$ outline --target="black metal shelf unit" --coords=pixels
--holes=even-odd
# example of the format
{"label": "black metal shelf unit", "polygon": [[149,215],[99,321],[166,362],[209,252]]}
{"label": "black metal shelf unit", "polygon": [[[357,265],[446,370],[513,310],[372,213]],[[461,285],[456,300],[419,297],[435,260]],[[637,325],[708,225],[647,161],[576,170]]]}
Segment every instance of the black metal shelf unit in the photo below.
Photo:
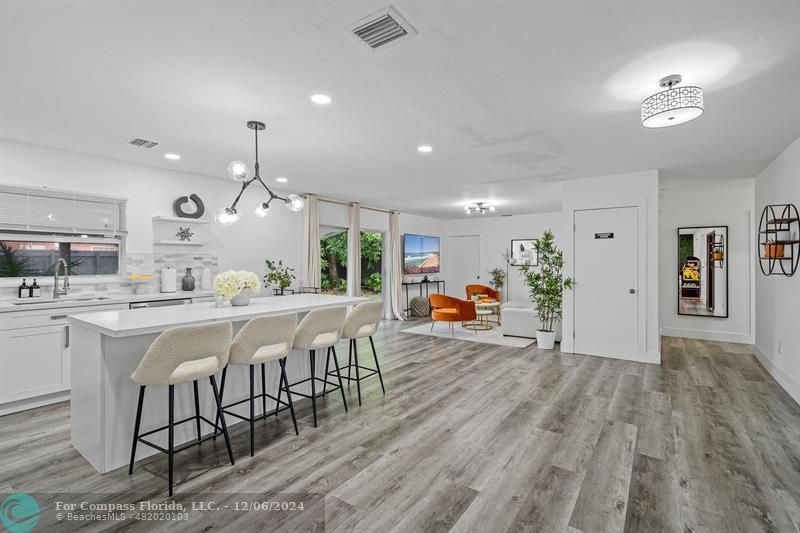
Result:
{"label": "black metal shelf unit", "polygon": [[794,204],[769,204],[764,207],[760,220],[757,243],[759,263],[762,272],[765,276],[774,275],[792,276],[796,272],[800,258],[800,215],[797,208]]}

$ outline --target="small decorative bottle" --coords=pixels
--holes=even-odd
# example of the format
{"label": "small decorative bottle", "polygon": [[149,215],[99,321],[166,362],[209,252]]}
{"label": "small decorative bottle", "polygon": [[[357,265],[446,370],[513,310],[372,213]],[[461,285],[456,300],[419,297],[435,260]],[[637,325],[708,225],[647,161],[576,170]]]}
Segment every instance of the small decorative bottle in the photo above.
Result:
{"label": "small decorative bottle", "polygon": [[37,279],[34,279],[34,281],[30,288],[30,297],[33,298],[37,298],[41,297],[41,289],[37,282]]}
{"label": "small decorative bottle", "polygon": [[182,279],[182,291],[195,291],[195,279],[192,274],[192,268],[187,267],[185,275]]}
{"label": "small decorative bottle", "polygon": [[24,278],[22,283],[18,288],[18,298],[27,298],[31,295],[30,294],[29,288],[26,282],[26,278],[25,280]]}

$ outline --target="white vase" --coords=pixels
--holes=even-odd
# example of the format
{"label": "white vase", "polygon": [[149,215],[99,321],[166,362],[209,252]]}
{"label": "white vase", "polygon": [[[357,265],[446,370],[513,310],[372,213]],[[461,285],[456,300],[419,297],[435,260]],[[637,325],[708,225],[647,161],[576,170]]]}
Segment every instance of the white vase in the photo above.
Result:
{"label": "white vase", "polygon": [[209,268],[205,268],[202,273],[201,280],[201,290],[210,290],[212,287],[212,280],[213,278],[211,270]]}
{"label": "white vase", "polygon": [[554,348],[556,335],[556,331],[546,331],[536,330],[536,336],[538,348],[541,349],[550,350]]}
{"label": "white vase", "polygon": [[248,288],[244,288],[240,294],[234,297],[230,300],[232,306],[245,306],[249,305],[251,296],[251,290]]}

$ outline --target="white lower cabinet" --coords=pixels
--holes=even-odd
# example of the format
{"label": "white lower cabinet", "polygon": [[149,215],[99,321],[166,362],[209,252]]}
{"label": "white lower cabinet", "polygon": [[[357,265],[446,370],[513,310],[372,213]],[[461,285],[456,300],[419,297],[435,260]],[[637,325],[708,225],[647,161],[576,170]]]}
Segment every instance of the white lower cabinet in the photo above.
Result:
{"label": "white lower cabinet", "polygon": [[53,393],[69,389],[69,325],[49,325],[11,330],[0,331],[0,401],[5,403]]}
{"label": "white lower cabinet", "polygon": [[57,308],[42,310],[9,312],[0,314],[0,415],[6,414],[68,399],[70,386],[70,326],[67,320],[67,314],[78,314],[117,309],[126,309],[127,305],[114,304],[86,307]]}

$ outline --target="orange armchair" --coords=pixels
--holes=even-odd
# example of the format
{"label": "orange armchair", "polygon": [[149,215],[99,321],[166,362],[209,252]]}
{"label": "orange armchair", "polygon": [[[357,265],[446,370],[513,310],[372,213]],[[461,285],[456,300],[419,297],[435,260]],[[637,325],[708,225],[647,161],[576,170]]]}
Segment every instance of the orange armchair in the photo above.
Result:
{"label": "orange armchair", "polygon": [[429,298],[432,308],[432,320],[431,331],[436,321],[448,322],[450,324],[451,332],[454,336],[453,322],[464,322],[476,320],[477,317],[475,303],[469,300],[463,300],[450,296],[439,294],[431,294]]}
{"label": "orange armchair", "polygon": [[500,301],[501,296],[500,292],[488,286],[479,284],[467,284],[466,287],[466,292],[468,300],[472,298],[473,293],[482,294],[486,294],[487,296],[495,301]]}

